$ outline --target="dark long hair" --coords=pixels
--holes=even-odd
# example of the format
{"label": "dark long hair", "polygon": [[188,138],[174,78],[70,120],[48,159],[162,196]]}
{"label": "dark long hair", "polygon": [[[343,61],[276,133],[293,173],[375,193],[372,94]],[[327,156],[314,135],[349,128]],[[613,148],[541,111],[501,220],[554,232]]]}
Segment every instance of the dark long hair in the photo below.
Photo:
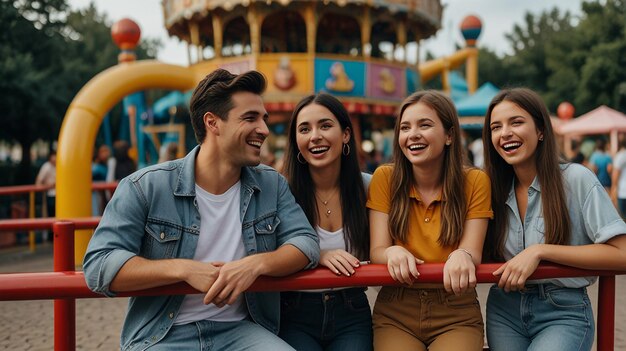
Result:
{"label": "dark long hair", "polygon": [[328,94],[320,93],[321,94],[307,96],[298,103],[291,117],[288,133],[288,144],[285,154],[284,172],[296,200],[304,211],[310,223],[314,226],[318,224],[318,208],[315,199],[315,185],[312,180],[309,169],[309,165],[298,162],[297,156],[299,151],[296,140],[297,116],[304,107],[313,104],[321,105],[329,110],[337,119],[343,132],[348,128],[351,134],[348,144],[351,151],[348,155],[341,154],[340,178],[339,185],[343,221],[344,237],[349,250],[355,254],[359,259],[366,259],[369,255],[369,225],[366,207],[366,193],[361,174],[357,156],[357,147],[350,118],[343,104],[336,98]]}
{"label": "dark long hair", "polygon": [[494,214],[494,220],[490,222],[489,228],[485,242],[485,258],[499,261],[503,260],[503,252],[507,234],[508,221],[506,201],[516,176],[513,167],[504,160],[498,153],[491,140],[491,115],[494,108],[503,101],[512,102],[529,113],[532,117],[537,129],[543,133],[543,140],[538,143],[535,153],[535,161],[538,179],[542,189],[541,194],[545,233],[545,243],[563,245],[569,241],[571,226],[569,214],[566,204],[565,188],[560,167],[560,161],[549,113],[541,98],[534,91],[524,88],[515,88],[502,91],[494,97],[489,106],[486,115],[483,130],[483,138],[485,158],[485,169],[491,180],[492,188],[492,203]]}
{"label": "dark long hair", "polygon": [[460,136],[460,124],[452,101],[444,95],[436,91],[428,90],[415,93],[406,98],[401,106],[399,115],[395,126],[393,147],[394,163],[391,185],[391,205],[389,215],[389,228],[392,238],[401,242],[406,242],[408,231],[410,211],[410,201],[409,194],[411,189],[415,184],[411,163],[404,155],[399,145],[399,133],[403,114],[408,107],[421,102],[433,109],[441,121],[445,130],[451,137],[451,144],[445,147],[442,175],[443,202],[441,215],[442,219],[438,243],[442,246],[457,246],[461,238],[466,214],[465,180],[463,148]]}

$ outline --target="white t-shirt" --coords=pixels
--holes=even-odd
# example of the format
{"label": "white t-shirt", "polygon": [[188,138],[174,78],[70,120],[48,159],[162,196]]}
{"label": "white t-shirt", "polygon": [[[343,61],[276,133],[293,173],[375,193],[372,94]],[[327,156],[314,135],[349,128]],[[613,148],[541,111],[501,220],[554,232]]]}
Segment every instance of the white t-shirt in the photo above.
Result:
{"label": "white t-shirt", "polygon": [[[239,215],[240,209],[240,182],[237,182],[223,194],[215,195],[208,192],[196,185],[196,198],[201,219],[200,232],[193,260],[204,262],[212,262],[217,261],[228,262],[240,259],[246,256],[246,253],[242,238],[241,220]],[[174,325],[181,325],[202,320],[223,321],[239,321],[245,319],[248,314],[243,293],[234,304],[218,308],[213,304],[203,305],[204,294],[194,294],[185,296]]]}
{"label": "white t-shirt", "polygon": [[617,189],[617,197],[621,199],[626,199],[626,150],[622,150],[616,154],[614,161],[614,168],[620,170],[620,175],[618,180]]}
{"label": "white t-shirt", "polygon": [[[41,167],[36,178],[36,185],[54,185],[56,182],[56,167],[51,162],[47,161]],[[47,191],[47,196],[55,196],[56,194],[55,188],[51,189]]]}

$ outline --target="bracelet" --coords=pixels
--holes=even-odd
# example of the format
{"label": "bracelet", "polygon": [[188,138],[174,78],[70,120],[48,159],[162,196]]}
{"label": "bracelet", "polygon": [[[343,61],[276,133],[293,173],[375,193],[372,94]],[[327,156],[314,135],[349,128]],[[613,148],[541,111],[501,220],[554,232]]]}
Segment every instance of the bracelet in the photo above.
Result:
{"label": "bracelet", "polygon": [[467,250],[462,248],[459,248],[451,252],[448,256],[446,260],[449,260],[453,253],[458,252],[456,251],[461,251],[465,253],[473,260],[473,257],[471,253]]}

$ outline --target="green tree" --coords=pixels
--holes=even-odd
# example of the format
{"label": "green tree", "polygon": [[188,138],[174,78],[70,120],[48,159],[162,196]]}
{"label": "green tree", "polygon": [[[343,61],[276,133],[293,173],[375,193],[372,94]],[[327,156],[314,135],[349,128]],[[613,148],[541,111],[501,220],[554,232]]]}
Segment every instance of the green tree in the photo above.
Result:
{"label": "green tree", "polygon": [[499,86],[516,85],[526,86],[540,93],[551,110],[555,111],[559,103],[566,101],[573,102],[579,115],[603,104],[626,112],[626,30],[626,0],[596,0],[583,3],[581,16],[575,20],[568,12],[563,14],[556,9],[542,13],[538,16],[527,14],[523,23],[514,25],[511,33],[506,36],[513,49],[513,54],[500,59],[486,50],[481,50],[479,70],[482,79],[500,82]]}
{"label": "green tree", "polygon": [[[110,37],[110,25],[106,17],[98,13],[93,5],[77,12],[69,12],[65,0],[20,1],[0,0],[0,110],[3,116],[0,138],[16,142],[22,146],[23,153],[16,180],[21,183],[32,183],[30,148],[34,141],[41,139],[53,141],[57,138],[62,119],[71,101],[83,85],[100,71],[116,64],[119,51]],[[137,50],[139,58],[153,58],[160,45],[157,41],[148,39],[142,42]]]}
{"label": "green tree", "polygon": [[56,75],[60,69],[59,59],[55,57],[62,45],[62,39],[59,33],[61,26],[54,20],[65,8],[63,2],[57,1],[44,2],[30,1],[15,2],[19,7],[14,6],[13,1],[0,0],[0,110],[3,116],[0,138],[17,141],[22,147],[22,160],[18,172],[18,179],[23,182],[32,183],[30,172],[30,148],[34,141],[40,138],[50,139],[54,129],[55,109],[58,105],[53,89],[57,88]]}
{"label": "green tree", "polygon": [[[572,48],[568,48],[569,40],[574,33],[573,19],[569,12],[562,13],[555,8],[537,15],[530,13],[525,14],[523,23],[514,25],[510,33],[504,35],[512,48],[512,54],[500,57],[488,49],[480,47],[479,58],[479,78],[480,84],[489,81],[501,88],[512,86],[523,86],[531,88],[542,95],[550,107],[556,107],[558,96],[564,92],[572,92],[568,95],[572,100],[575,93],[576,79],[572,78],[576,76],[573,70],[562,69],[563,62],[576,61],[570,56]],[[556,50],[562,57],[557,54],[551,55]],[[560,72],[555,75],[556,69]]]}
{"label": "green tree", "polygon": [[608,0],[604,3],[597,1],[582,4],[584,16],[578,27],[578,45],[577,50],[586,54],[585,59],[580,68],[580,74],[576,92],[575,104],[580,111],[588,111],[602,104],[621,110],[626,111],[626,51],[626,0]]}
{"label": "green tree", "polygon": [[547,77],[551,76],[552,70],[546,60],[547,55],[552,49],[555,38],[559,35],[572,29],[572,19],[569,12],[562,13],[555,8],[548,12],[544,12],[538,16],[527,13],[522,25],[514,25],[512,32],[505,36],[511,45],[513,51],[512,55],[505,58],[506,68],[510,75],[510,84],[515,85],[525,85],[543,94],[548,91]]}
{"label": "green tree", "polygon": [[502,88],[509,85],[509,76],[503,59],[494,52],[487,48],[479,48],[478,60],[479,74],[479,86],[487,82],[490,82],[498,87]]}

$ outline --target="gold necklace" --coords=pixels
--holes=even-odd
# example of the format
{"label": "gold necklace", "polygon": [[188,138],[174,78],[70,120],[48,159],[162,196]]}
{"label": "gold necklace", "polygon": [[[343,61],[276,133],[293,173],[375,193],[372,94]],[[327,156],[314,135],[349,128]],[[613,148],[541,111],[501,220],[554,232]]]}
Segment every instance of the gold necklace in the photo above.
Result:
{"label": "gold necklace", "polygon": [[328,217],[330,216],[332,212],[330,208],[328,206],[329,201],[332,199],[336,192],[337,191],[333,191],[331,195],[328,197],[326,201],[322,200],[320,196],[316,193],[318,192],[315,193],[316,197],[324,206],[326,210],[325,213],[326,217]]}

